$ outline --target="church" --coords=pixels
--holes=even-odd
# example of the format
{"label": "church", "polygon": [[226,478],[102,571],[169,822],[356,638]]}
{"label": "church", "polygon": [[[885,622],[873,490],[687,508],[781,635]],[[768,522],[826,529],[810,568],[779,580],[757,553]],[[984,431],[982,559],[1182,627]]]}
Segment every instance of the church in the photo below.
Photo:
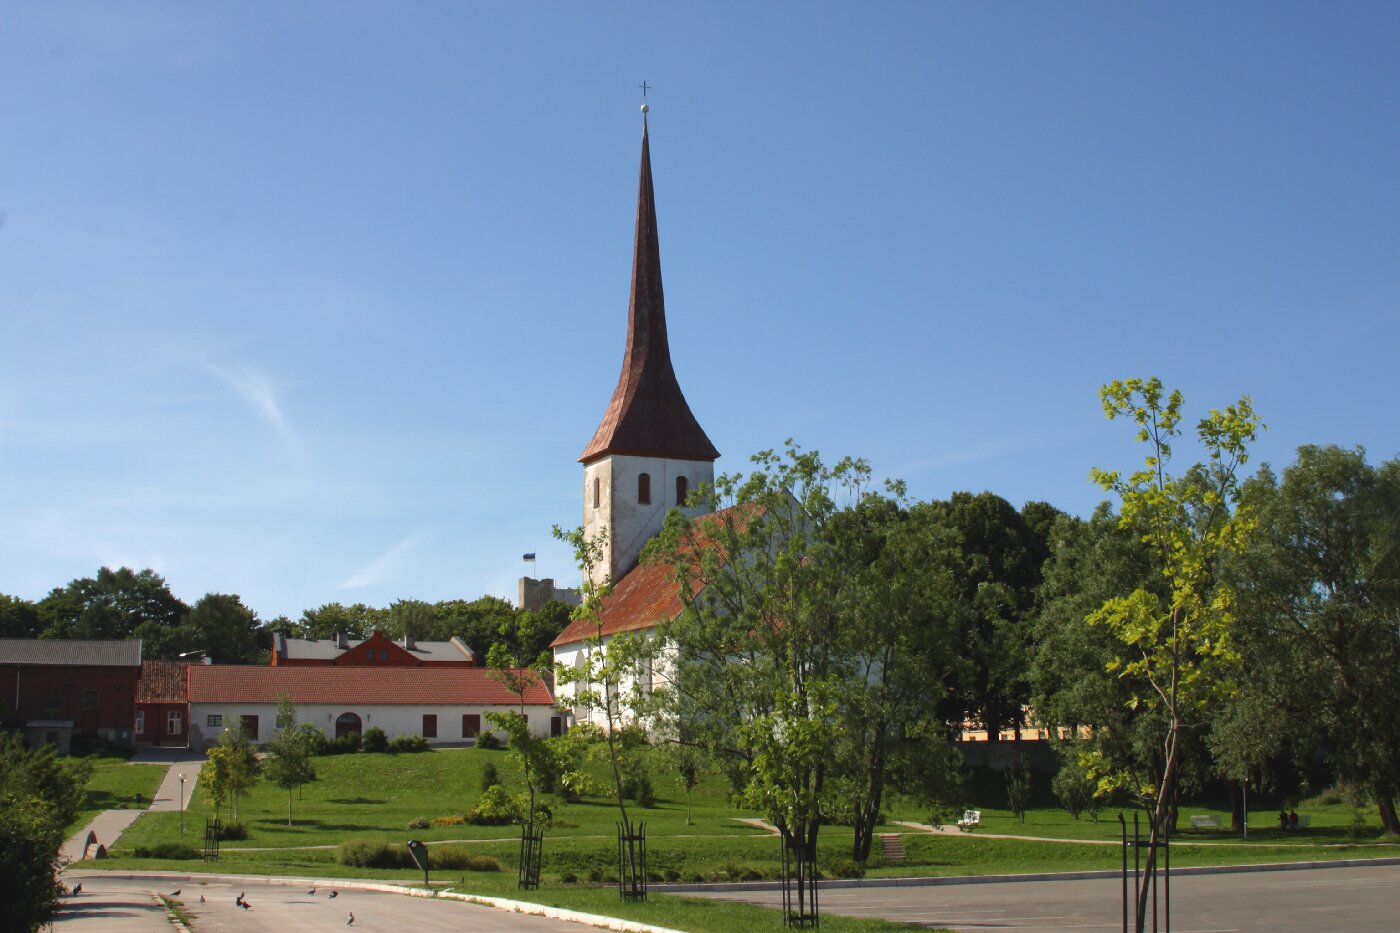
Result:
{"label": "church", "polygon": [[[695,518],[702,510],[686,505],[690,491],[712,483],[719,453],[690,409],[674,372],[668,343],[655,201],[644,105],[639,187],[625,353],[617,385],[594,435],[578,458],[583,467],[583,530],[590,539],[604,533],[602,560],[594,572],[596,584],[606,575],[615,586],[601,608],[601,628],[587,620],[574,620],[552,643],[555,665],[581,671],[590,649],[589,641],[601,635],[604,643],[619,632],[648,630],[680,613],[684,607],[669,567],[640,565],[642,547],[661,530],[667,511],[675,506]],[[604,713],[575,704],[572,685],[561,686],[555,695],[558,707],[571,709],[571,721],[606,725]]]}

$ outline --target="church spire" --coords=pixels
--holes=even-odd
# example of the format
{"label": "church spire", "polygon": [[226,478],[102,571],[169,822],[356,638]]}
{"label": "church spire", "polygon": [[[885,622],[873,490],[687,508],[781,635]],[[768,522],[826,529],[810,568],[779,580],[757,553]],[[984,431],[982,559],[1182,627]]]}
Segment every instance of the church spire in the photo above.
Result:
{"label": "church spire", "polygon": [[608,407],[594,435],[579,459],[583,464],[611,454],[713,462],[719,455],[689,408],[673,371],[668,344],[646,114],[649,108],[643,104],[644,125],[626,349],[621,374]]}

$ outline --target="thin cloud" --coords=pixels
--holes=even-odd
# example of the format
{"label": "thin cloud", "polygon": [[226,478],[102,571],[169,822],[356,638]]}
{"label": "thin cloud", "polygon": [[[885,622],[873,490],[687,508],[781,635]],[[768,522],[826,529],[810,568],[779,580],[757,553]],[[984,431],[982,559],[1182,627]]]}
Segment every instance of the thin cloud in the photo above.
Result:
{"label": "thin cloud", "polygon": [[385,582],[397,568],[403,556],[417,545],[420,535],[415,533],[406,537],[366,564],[345,580],[336,585],[338,589],[353,589],[376,585]]}
{"label": "thin cloud", "polygon": [[287,440],[296,444],[297,438],[283,415],[274,389],[262,374],[252,369],[232,370],[204,360],[204,366],[235,390],[261,418],[265,420]]}

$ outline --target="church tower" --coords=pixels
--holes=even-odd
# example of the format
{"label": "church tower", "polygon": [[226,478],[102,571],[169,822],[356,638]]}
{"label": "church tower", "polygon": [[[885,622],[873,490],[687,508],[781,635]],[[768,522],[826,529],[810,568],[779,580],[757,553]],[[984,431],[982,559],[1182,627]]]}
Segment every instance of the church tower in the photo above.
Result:
{"label": "church tower", "polygon": [[714,463],[719,454],[691,412],[674,373],[668,345],[645,104],[644,124],[626,348],[619,380],[600,425],[578,460],[584,465],[583,528],[591,538],[605,528],[607,537],[598,576],[606,572],[615,583],[637,565],[643,545],[660,531],[668,509],[683,505],[690,492],[714,480]]}

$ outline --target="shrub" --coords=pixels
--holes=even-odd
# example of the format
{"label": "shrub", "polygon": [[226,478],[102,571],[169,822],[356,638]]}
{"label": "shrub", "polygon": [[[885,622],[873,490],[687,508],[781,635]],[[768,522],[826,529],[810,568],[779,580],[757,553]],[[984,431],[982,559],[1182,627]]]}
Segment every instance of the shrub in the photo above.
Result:
{"label": "shrub", "polygon": [[456,814],[434,818],[431,822],[433,826],[450,826],[463,824],[466,820],[464,816]]}
{"label": "shrub", "polygon": [[368,868],[388,868],[413,867],[414,865],[406,849],[377,840],[350,840],[339,845],[336,854],[336,861],[340,864],[353,867]]}
{"label": "shrub", "polygon": [[577,883],[578,879],[577,875],[571,871],[565,871],[559,875],[560,882],[566,884],[572,884]]}
{"label": "shrub", "polygon": [[350,732],[338,737],[326,745],[325,754],[343,754],[357,752],[361,745],[361,737],[359,732]]}
{"label": "shrub", "polygon": [[364,732],[360,745],[361,750],[367,752],[381,753],[386,751],[388,747],[388,740],[383,730],[378,727],[372,727]]}
{"label": "shrub", "polygon": [[851,860],[839,859],[832,859],[827,867],[831,877],[844,879],[861,878],[865,876],[865,868],[860,864]]}
{"label": "shrub", "polygon": [[491,762],[487,762],[483,767],[481,779],[481,789],[483,792],[500,783],[498,772],[495,764]]}
{"label": "shrub", "polygon": [[186,844],[165,842],[150,846],[137,846],[132,853],[137,858],[190,860],[199,858],[200,854],[191,846]]}
{"label": "shrub", "polygon": [[518,814],[516,803],[500,785],[495,785],[487,790],[480,799],[477,805],[466,814],[466,822],[476,825],[504,825],[515,821]]}
{"label": "shrub", "polygon": [[503,741],[493,732],[486,731],[479,734],[476,741],[476,747],[485,750],[498,750],[504,747]]}
{"label": "shrub", "polygon": [[388,751],[393,754],[424,752],[428,751],[430,747],[426,739],[420,735],[403,735],[395,738],[388,744]]}
{"label": "shrub", "polygon": [[[419,817],[408,821],[407,828],[411,830],[416,829],[425,829],[429,828],[430,824],[429,820],[424,817]],[[432,822],[436,823],[436,819]]]}
{"label": "shrub", "polygon": [[624,798],[636,801],[640,807],[649,808],[655,806],[655,796],[650,777],[644,770],[638,769],[631,772],[622,780],[622,794]]}
{"label": "shrub", "polygon": [[239,822],[229,822],[221,824],[219,834],[220,840],[247,840],[250,835],[246,826]]}
{"label": "shrub", "polygon": [[496,858],[472,853],[461,847],[429,847],[429,863],[431,868],[445,870],[461,870],[483,872],[499,872],[503,870],[501,864]]}

